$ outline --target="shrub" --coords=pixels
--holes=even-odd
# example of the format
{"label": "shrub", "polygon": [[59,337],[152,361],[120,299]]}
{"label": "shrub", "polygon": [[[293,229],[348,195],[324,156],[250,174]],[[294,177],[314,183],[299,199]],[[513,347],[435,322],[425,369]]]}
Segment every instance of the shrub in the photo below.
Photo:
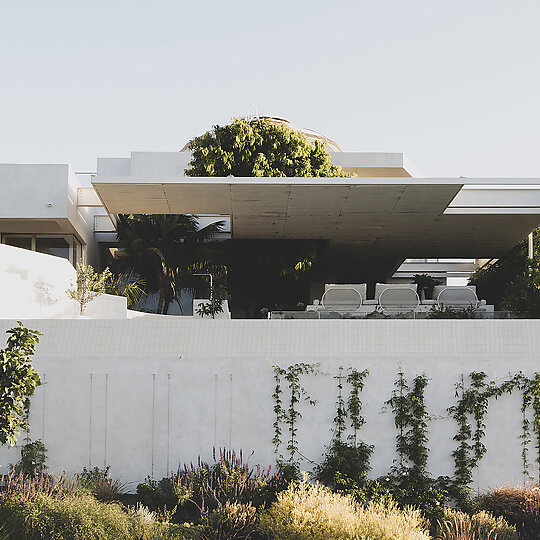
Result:
{"label": "shrub", "polygon": [[333,493],[327,488],[317,485],[310,485],[304,478],[303,482],[291,484],[287,490],[280,493],[270,509],[262,514],[260,520],[260,528],[263,533],[276,540],[288,540],[292,538],[296,540],[361,539],[368,538],[372,540],[429,540],[429,535],[424,531],[425,524],[418,511],[410,509],[401,510],[393,503],[371,503],[365,507],[358,505],[351,497]]}
{"label": "shrub", "polygon": [[540,489],[534,485],[522,487],[503,486],[493,490],[477,498],[475,502],[475,508],[479,510],[484,510],[489,512],[496,516],[501,516],[510,524],[515,525],[520,538],[523,540],[537,540],[540,536]]}
{"label": "shrub", "polygon": [[77,475],[81,487],[87,490],[97,499],[103,501],[108,501],[117,500],[126,493],[126,486],[117,479],[112,480],[110,473],[110,467],[108,466],[102,470],[97,467],[91,469],[83,468],[82,472]]}
{"label": "shrub", "polygon": [[464,308],[455,308],[451,306],[443,306],[436,306],[431,309],[426,316],[426,318],[433,319],[472,319],[476,318],[476,309],[472,306]]}
{"label": "shrub", "polygon": [[37,441],[25,443],[21,449],[21,460],[12,466],[12,471],[16,474],[22,473],[26,475],[32,475],[36,470],[39,471],[46,468],[45,466],[47,454],[47,450],[42,441],[38,439]]}
{"label": "shrub", "polygon": [[204,526],[201,535],[204,540],[218,540],[247,539],[251,538],[255,530],[255,518],[256,508],[250,504],[234,503],[227,502],[223,505],[220,505],[215,509],[204,516],[203,521]]}
{"label": "shrub", "polygon": [[167,532],[166,525],[151,521],[143,520],[136,515],[129,515],[117,503],[103,503],[86,494],[58,498],[38,492],[33,499],[23,501],[16,497],[2,497],[0,504],[0,521],[6,525],[6,532],[10,532],[13,538],[24,538],[28,540],[41,539],[66,539],[83,538],[87,540],[116,540],[137,538],[146,539],[164,538]]}
{"label": "shrub", "polygon": [[518,540],[518,535],[515,527],[509,524],[501,517],[495,517],[491,514],[485,511],[481,511],[471,516],[465,513],[446,508],[443,519],[438,524],[438,529],[437,540]]}
{"label": "shrub", "polygon": [[39,494],[45,495],[58,498],[68,495],[73,495],[77,493],[79,489],[79,484],[76,478],[72,480],[65,474],[55,477],[43,468],[39,474],[36,470],[33,476],[25,475],[22,471],[17,474],[14,472],[0,476],[0,484],[2,488],[0,500],[13,497],[23,502],[30,501]]}
{"label": "shrub", "polygon": [[255,507],[265,507],[274,500],[278,491],[287,486],[281,476],[260,467],[250,468],[248,464],[243,462],[242,453],[238,455],[234,452],[220,451],[219,461],[212,465],[199,461],[196,467],[192,464],[179,468],[178,472],[157,482],[147,479],[145,483],[137,485],[137,493],[140,501],[153,510],[164,510],[172,514],[173,521],[177,523],[188,521],[198,521],[202,515],[228,503],[236,503],[251,504]]}
{"label": "shrub", "polygon": [[326,455],[322,464],[316,467],[316,479],[324,484],[334,490],[343,491],[349,489],[351,484],[362,485],[367,479],[367,475],[370,469],[369,460],[373,451],[373,447],[362,442],[355,446],[340,440],[334,440]]}

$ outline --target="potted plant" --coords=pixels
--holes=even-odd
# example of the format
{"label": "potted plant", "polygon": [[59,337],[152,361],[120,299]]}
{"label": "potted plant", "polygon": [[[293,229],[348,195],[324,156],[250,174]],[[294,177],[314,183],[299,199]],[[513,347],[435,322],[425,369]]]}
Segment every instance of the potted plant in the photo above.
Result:
{"label": "potted plant", "polygon": [[426,274],[416,274],[413,278],[413,283],[416,283],[418,291],[419,296],[421,300],[432,297],[434,287],[442,283],[441,280],[430,276]]}

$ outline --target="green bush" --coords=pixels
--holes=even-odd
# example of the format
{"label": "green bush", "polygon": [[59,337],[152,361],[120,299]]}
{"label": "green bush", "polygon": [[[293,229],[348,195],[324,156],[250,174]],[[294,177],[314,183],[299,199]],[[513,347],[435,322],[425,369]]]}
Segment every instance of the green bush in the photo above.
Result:
{"label": "green bush", "polygon": [[117,479],[112,479],[109,465],[103,471],[97,467],[91,469],[83,468],[82,472],[76,475],[81,487],[89,492],[97,499],[101,501],[108,501],[119,500],[126,492],[126,487]]}
{"label": "green bush", "polygon": [[432,319],[472,319],[476,318],[476,309],[472,306],[464,308],[455,308],[451,306],[447,306],[441,305],[440,307],[436,306],[430,309],[425,318]]}
{"label": "green bush", "polygon": [[475,509],[488,511],[495,516],[501,516],[509,523],[515,526],[521,540],[538,540],[540,537],[540,489],[534,485],[524,487],[503,486],[492,490],[476,499],[474,503]]}
{"label": "green bush", "polygon": [[45,464],[47,456],[47,450],[42,441],[38,439],[38,440],[26,443],[21,449],[21,460],[11,467],[12,472],[16,474],[22,473],[25,475],[33,475],[36,470],[40,472],[46,468]]}
{"label": "green bush", "polygon": [[10,533],[12,538],[59,540],[77,539],[94,540],[150,539],[168,538],[168,527],[151,519],[144,519],[136,513],[129,514],[117,503],[103,503],[86,494],[59,498],[54,496],[37,493],[32,499],[26,500],[15,495],[0,498],[0,520],[5,526],[5,532]]}
{"label": "green bush", "polygon": [[419,512],[411,509],[400,510],[394,503],[383,504],[379,503],[371,503],[365,507],[358,505],[351,497],[334,493],[327,488],[317,485],[311,485],[305,480],[299,483],[294,483],[285,491],[278,494],[277,499],[268,510],[261,515],[259,527],[262,533],[275,540],[330,540],[364,539],[375,540],[429,540],[429,536],[425,529],[425,523]]}
{"label": "green bush", "polygon": [[352,484],[360,486],[367,480],[367,475],[370,470],[369,460],[373,451],[373,447],[362,442],[355,446],[340,440],[334,440],[326,455],[322,464],[316,467],[316,479],[331,489],[339,491],[345,491],[349,489]]}
{"label": "green bush", "polygon": [[438,524],[438,529],[437,540],[518,540],[518,535],[515,527],[506,522],[502,517],[495,517],[491,514],[485,511],[481,511],[471,516],[465,513],[446,508],[444,513],[444,517]]}
{"label": "green bush", "polygon": [[199,461],[198,466],[190,465],[179,468],[178,473],[157,482],[148,478],[146,482],[137,486],[137,495],[140,502],[151,509],[171,514],[172,520],[176,523],[195,521],[199,522],[202,516],[227,503],[236,503],[249,504],[255,507],[265,507],[274,500],[278,491],[286,487],[286,483],[280,475],[270,473],[270,469],[258,467],[252,468],[242,460],[242,454],[238,455],[233,452],[221,451],[218,461],[212,465]]}
{"label": "green bush", "polygon": [[203,526],[201,535],[204,540],[215,540],[250,539],[255,531],[255,520],[256,508],[250,504],[232,503],[227,502],[223,505],[220,505],[212,511],[205,515],[203,519]]}

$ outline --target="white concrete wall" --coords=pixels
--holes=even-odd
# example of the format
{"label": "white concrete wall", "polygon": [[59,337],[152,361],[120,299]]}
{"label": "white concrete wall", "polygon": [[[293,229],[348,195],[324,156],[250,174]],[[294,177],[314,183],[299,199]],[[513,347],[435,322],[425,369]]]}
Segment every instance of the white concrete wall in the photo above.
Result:
{"label": "white concrete wall", "polygon": [[39,253],[6,245],[0,244],[0,318],[57,318],[76,317],[79,310],[77,302],[68,298],[66,291],[76,279],[76,271],[67,259]]}
{"label": "white concrete wall", "polygon": [[[77,318],[81,309],[76,301],[68,298],[66,291],[76,283],[76,271],[67,259],[0,244],[0,318]],[[90,301],[85,310],[85,316],[89,318],[112,319],[127,318],[127,302],[125,297],[102,294]]]}
{"label": "white concrete wall", "polygon": [[96,210],[77,207],[77,188],[83,185],[81,178],[76,176],[68,165],[58,164],[0,164],[0,191],[3,195],[0,199],[0,232],[21,233],[37,233],[76,234],[87,247],[89,263],[96,264],[95,241],[93,231],[93,216]]}
{"label": "white concrete wall", "polygon": [[0,186],[3,194],[0,200],[0,218],[31,218],[38,219],[67,217],[67,190],[69,165],[33,165],[11,164],[0,164]]}
{"label": "white concrete wall", "polygon": [[[447,415],[447,408],[455,403],[454,386],[461,374],[483,369],[492,379],[521,370],[529,376],[539,369],[540,320],[378,320],[366,321],[212,320],[183,318],[147,317],[133,320],[26,320],[25,325],[43,332],[35,363],[45,382],[37,391],[31,406],[32,439],[41,438],[49,450],[49,464],[55,470],[78,470],[85,466],[111,466],[113,474],[125,481],[138,482],[149,474],[160,479],[182,461],[195,459],[199,454],[210,459],[212,446],[242,449],[253,465],[273,463],[273,363],[285,367],[296,362],[320,362],[321,374],[301,380],[318,403],[315,407],[301,404],[302,418],[298,426],[301,452],[308,458],[318,462],[330,438],[336,398],[335,379],[340,366],[371,370],[362,397],[366,422],[360,437],[375,446],[372,476],[384,474],[393,464],[396,433],[391,412],[382,412],[384,401],[390,397],[399,368],[410,378],[424,372],[431,379],[425,395],[432,420],[430,424],[430,469],[433,474],[452,474],[455,424]],[[520,395],[514,394],[490,403],[485,440],[488,452],[475,476],[475,486],[482,488],[507,482],[523,482],[519,435],[521,431]],[[18,460],[18,449],[0,448],[0,465]],[[0,323],[0,337],[16,321],[3,319]],[[531,462],[535,452],[531,444]]]}
{"label": "white concrete wall", "polygon": [[[164,176],[169,177],[184,176],[184,171],[189,165],[191,158],[191,152],[185,151],[183,152],[132,152],[130,158],[98,158],[97,172],[99,176]],[[400,153],[362,152],[330,152],[331,160],[337,165],[348,167],[366,167],[399,168],[404,168],[404,155]]]}

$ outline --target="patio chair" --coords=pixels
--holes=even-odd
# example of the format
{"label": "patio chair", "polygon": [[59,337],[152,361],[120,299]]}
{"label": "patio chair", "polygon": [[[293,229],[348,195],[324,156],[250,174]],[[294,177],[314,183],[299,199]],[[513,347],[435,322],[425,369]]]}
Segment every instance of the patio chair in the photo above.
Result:
{"label": "patio chair", "polygon": [[396,315],[404,313],[414,313],[418,308],[420,304],[420,299],[413,285],[408,286],[398,285],[394,286],[390,285],[382,289],[378,297],[379,310],[386,315]]}
{"label": "patio chair", "polygon": [[365,298],[367,288],[367,284],[327,284],[325,287],[325,292],[321,300],[322,305],[325,310],[339,312],[343,313],[359,311]]}
{"label": "patio chair", "polygon": [[472,307],[476,309],[479,304],[475,286],[434,286],[433,298],[436,299],[438,307],[443,307],[443,306],[461,309]]}

